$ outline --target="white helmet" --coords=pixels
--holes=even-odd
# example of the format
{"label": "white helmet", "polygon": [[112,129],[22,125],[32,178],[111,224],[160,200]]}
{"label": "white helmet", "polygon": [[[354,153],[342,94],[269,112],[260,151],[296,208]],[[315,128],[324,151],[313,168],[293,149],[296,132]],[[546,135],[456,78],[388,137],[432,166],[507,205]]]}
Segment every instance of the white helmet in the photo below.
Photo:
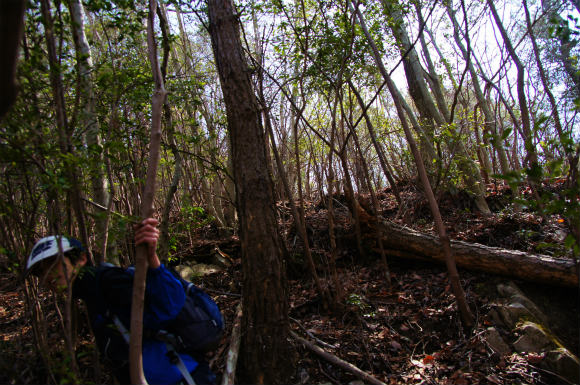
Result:
{"label": "white helmet", "polygon": [[60,241],[62,252],[65,253],[71,250],[76,249],[83,250],[81,243],[77,240],[72,238],[68,238],[64,236],[49,236],[41,239],[35,244],[27,261],[26,272],[30,272],[31,267],[39,262],[52,257],[59,253],[59,248],[57,242]]}

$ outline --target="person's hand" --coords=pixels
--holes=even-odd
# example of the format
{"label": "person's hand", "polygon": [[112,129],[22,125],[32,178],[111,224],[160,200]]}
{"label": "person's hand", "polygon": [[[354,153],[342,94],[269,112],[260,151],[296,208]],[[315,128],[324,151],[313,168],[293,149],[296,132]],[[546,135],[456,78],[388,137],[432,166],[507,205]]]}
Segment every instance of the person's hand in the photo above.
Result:
{"label": "person's hand", "polygon": [[142,244],[147,246],[147,256],[150,268],[156,268],[160,266],[160,262],[156,254],[156,250],[160,232],[157,228],[159,222],[154,218],[147,218],[134,227],[135,233],[135,243],[137,247]]}

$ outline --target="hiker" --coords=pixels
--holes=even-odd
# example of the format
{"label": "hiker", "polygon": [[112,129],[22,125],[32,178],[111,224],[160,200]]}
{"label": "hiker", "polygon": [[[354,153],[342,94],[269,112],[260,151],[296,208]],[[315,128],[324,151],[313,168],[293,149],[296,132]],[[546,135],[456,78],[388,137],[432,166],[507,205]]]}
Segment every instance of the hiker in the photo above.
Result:
{"label": "hiker", "polygon": [[[38,277],[40,284],[56,292],[65,292],[71,284],[73,299],[82,299],[86,304],[91,324],[101,356],[111,367],[116,378],[121,384],[130,383],[128,352],[128,330],[130,317],[133,277],[134,270],[111,266],[91,267],[80,241],[62,236],[50,236],[37,241],[27,261],[26,274],[31,274]],[[167,340],[160,339],[155,331],[159,331],[174,323],[177,316],[183,317],[187,295],[181,280],[161,263],[156,253],[156,249],[159,236],[158,221],[151,217],[141,222],[135,229],[135,245],[147,244],[147,255],[149,266],[147,273],[145,297],[143,351],[143,366],[145,377],[149,384],[214,384],[215,376],[201,357],[180,352]]]}

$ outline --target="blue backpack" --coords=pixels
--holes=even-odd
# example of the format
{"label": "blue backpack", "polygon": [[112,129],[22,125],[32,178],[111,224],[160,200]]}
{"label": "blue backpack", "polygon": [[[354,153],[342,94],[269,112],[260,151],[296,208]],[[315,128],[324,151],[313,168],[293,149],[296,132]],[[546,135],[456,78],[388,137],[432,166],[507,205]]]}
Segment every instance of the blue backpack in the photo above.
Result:
{"label": "blue backpack", "polygon": [[200,354],[216,349],[222,337],[224,329],[224,322],[223,317],[216,302],[206,293],[191,282],[182,279],[177,273],[170,269],[170,270],[181,283],[186,293],[185,303],[182,309],[174,319],[168,323],[167,330],[160,330],[155,333],[155,338],[171,343],[175,348],[179,352],[192,354],[194,357]]}
{"label": "blue backpack", "polygon": [[[167,322],[164,329],[154,330],[144,329],[144,337],[159,340],[170,344],[177,352],[189,354],[195,358],[202,357],[206,352],[216,349],[222,337],[224,329],[224,320],[217,304],[210,296],[191,282],[183,279],[173,269],[167,269],[181,284],[186,294],[183,307],[174,319]],[[128,326],[128,314],[121,314],[113,309],[107,309],[108,316],[112,319],[116,318],[124,320],[124,324]],[[98,275],[108,268],[118,268],[113,265],[106,263],[97,268]],[[134,266],[125,270],[130,274],[134,275]],[[120,325],[115,321],[118,329]]]}

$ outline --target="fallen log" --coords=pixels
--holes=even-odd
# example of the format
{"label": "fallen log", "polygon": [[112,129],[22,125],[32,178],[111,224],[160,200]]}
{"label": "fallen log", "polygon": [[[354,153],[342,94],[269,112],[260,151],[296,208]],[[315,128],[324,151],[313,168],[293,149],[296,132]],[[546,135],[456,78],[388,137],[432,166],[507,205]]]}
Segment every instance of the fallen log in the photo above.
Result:
{"label": "fallen log", "polygon": [[[578,278],[576,264],[572,259],[560,258],[539,254],[533,254],[521,251],[486,246],[481,244],[451,240],[451,246],[457,265],[462,268],[507,276],[533,282],[569,287],[578,287]],[[435,262],[444,263],[444,256],[437,236],[419,232],[390,222],[382,222],[384,238],[383,245],[388,254],[397,257]],[[372,231],[372,226],[367,226],[364,236],[365,241],[369,242],[376,238],[376,231]],[[374,246],[370,245],[374,251]]]}

